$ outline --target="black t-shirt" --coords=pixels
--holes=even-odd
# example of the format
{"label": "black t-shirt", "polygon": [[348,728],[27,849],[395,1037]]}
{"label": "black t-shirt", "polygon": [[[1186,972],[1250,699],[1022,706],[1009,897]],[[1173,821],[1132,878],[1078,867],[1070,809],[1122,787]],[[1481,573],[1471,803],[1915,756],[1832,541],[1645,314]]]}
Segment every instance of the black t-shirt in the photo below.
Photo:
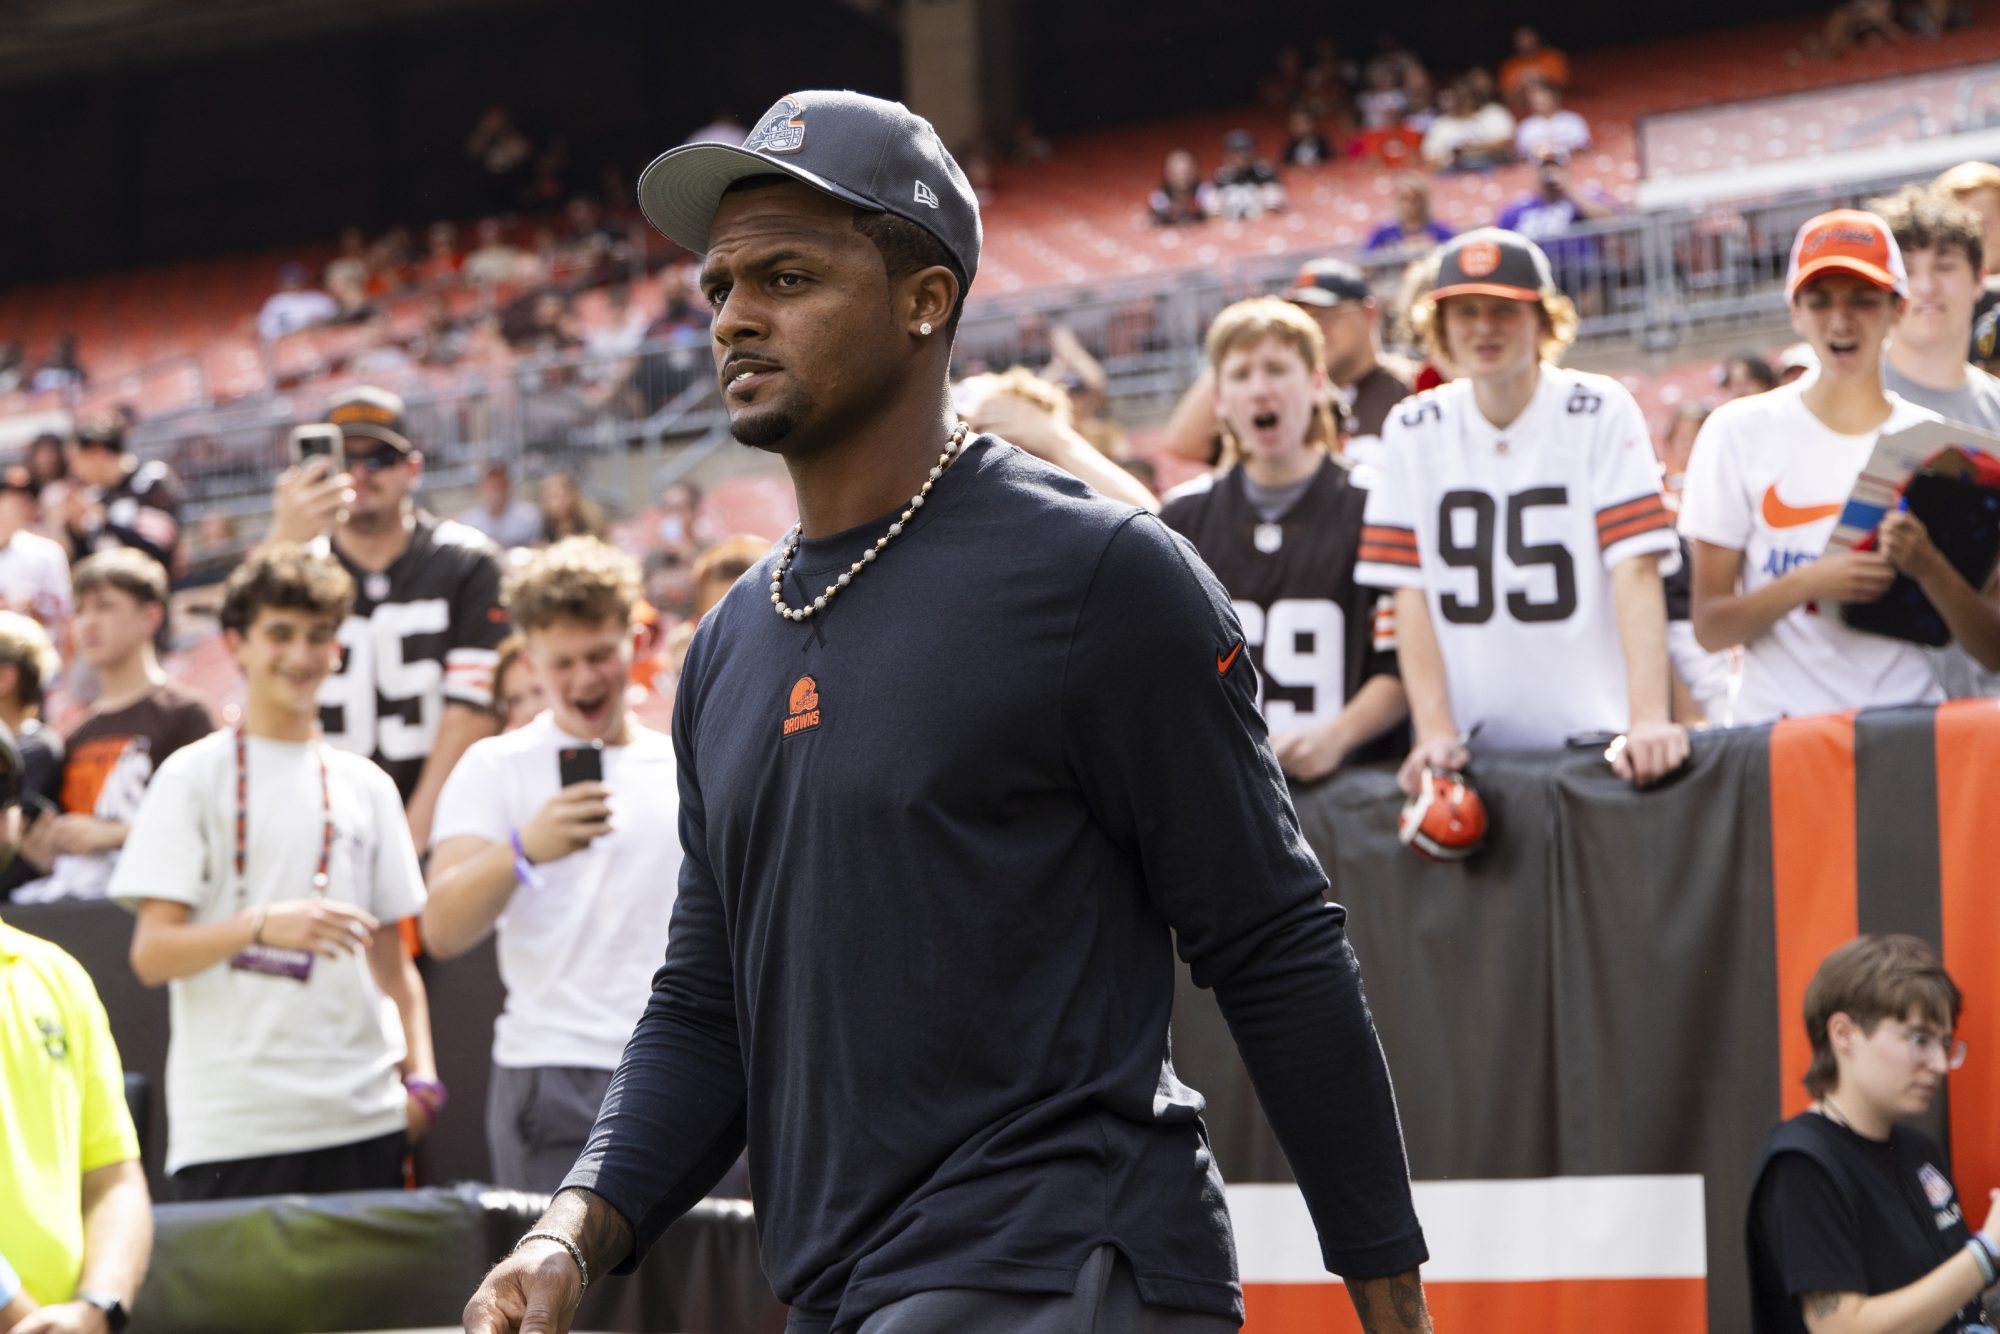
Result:
{"label": "black t-shirt", "polygon": [[[1767,1146],[1752,1193],[1748,1230],[1754,1330],[1759,1334],[1807,1334],[1797,1298],[1811,1292],[1854,1293],[1871,1296],[1894,1291],[1920,1279],[1964,1248],[1970,1236],[1940,1148],[1919,1130],[1897,1124],[1887,1142],[1872,1140],[1808,1111],[1778,1126]],[[1940,1328],[1938,1334],[1958,1334],[1981,1320],[1976,1300]]]}
{"label": "black t-shirt", "polygon": [[137,548],[157,561],[172,574],[180,535],[179,512],[182,498],[180,484],[163,462],[151,461],[130,468],[98,497],[104,509],[102,525],[88,530],[68,529],[72,559],[78,562],[97,552],[123,547]]}
{"label": "black t-shirt", "polygon": [[[691,643],[674,715],[684,860],[666,960],[569,1185],[597,1191],[634,1224],[641,1252],[721,1175],[748,1137],[765,1269],[800,1331],[845,1326],[906,1295],[942,1287],[1065,1293],[1092,1249],[1110,1242],[1129,1256],[1147,1302],[1241,1317],[1222,1185],[1199,1122],[1200,1096],[1173,1076],[1168,1035],[1177,945],[1198,984],[1214,987],[1311,1207],[1330,1268],[1359,1278],[1401,1272],[1425,1258],[1388,1082],[1352,953],[1267,744],[1229,599],[1186,543],[1157,521],[992,438],[980,438],[942,478],[931,501],[813,622],[783,621],[769,604],[770,556],[705,618]],[[783,591],[792,606],[820,594],[895,516],[803,545]]]}
{"label": "black t-shirt", "polygon": [[[1391,597],[1376,590],[1359,588],[1353,578],[1367,494],[1344,465],[1327,457],[1295,504],[1274,521],[1265,521],[1250,502],[1241,464],[1219,477],[1201,477],[1169,495],[1161,520],[1188,539],[1229,593],[1260,683],[1260,704],[1273,734],[1330,720],[1374,675],[1396,675]],[[1350,763],[1392,758],[1407,749],[1407,733],[1398,727],[1348,757]]]}
{"label": "black t-shirt", "polygon": [[[60,814],[64,756],[63,739],[54,729],[36,720],[27,720],[13,738],[22,763],[22,818],[24,827],[42,813]],[[0,873],[0,900],[4,900],[21,886],[44,873],[32,863],[18,855]]]}
{"label": "black t-shirt", "polygon": [[321,723],[328,742],[371,758],[394,779],[407,803],[434,744],[444,705],[450,701],[490,710],[498,647],[510,630],[500,599],[501,557],[491,541],[469,526],[419,513],[409,546],[384,572],[365,571],[333,545],[332,551],[357,582],[356,606],[339,633],[343,651],[339,669],[320,689]]}

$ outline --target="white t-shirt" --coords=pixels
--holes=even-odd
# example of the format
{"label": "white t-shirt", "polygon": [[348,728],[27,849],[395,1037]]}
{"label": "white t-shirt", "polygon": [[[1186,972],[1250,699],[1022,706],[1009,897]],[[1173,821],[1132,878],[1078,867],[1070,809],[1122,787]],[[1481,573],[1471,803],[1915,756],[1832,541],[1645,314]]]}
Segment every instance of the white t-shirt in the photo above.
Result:
{"label": "white t-shirt", "polygon": [[[406,1053],[400,1018],[373,978],[364,952],[316,959],[306,982],[218,964],[169,986],[171,1034],[167,1065],[168,1173],[192,1164],[309,1151],[376,1138],[404,1128],[406,1102],[398,1068]],[[239,888],[234,871],[236,789],[234,732],[225,728],[176,751],[161,765],[147,789],[111,882],[111,895],[132,908],[145,898],[185,903],[195,924],[220,921],[247,907],[310,896],[323,834],[319,755],[324,755],[335,830],[326,896],[372,913],[385,927],[421,911],[424,890],[395,784],[371,761],[327,745],[249,739],[246,880]]]}
{"label": "white t-shirt", "polygon": [[1532,158],[1543,151],[1552,151],[1568,156],[1591,146],[1591,137],[1587,123],[1577,112],[1560,109],[1549,115],[1527,117],[1519,122],[1516,131],[1516,151],[1522,158]]}
{"label": "white t-shirt", "polygon": [[277,292],[270,296],[261,308],[257,322],[259,335],[266,342],[274,341],[288,334],[331,320],[339,314],[339,307],[333,298],[324,292],[305,290]]}
{"label": "white t-shirt", "polygon": [[[604,780],[611,790],[612,830],[581,851],[534,868],[540,884],[517,885],[497,924],[498,963],[507,998],[495,1025],[493,1061],[508,1068],[556,1066],[614,1069],[650,994],[652,979],[664,957],[681,864],[676,767],[671,739],[660,732],[635,726],[628,744],[603,749]],[[505,844],[512,830],[533,818],[558,791],[558,750],[578,744],[545,711],[519,730],[475,742],[450,774],[439,797],[432,829],[432,847],[462,835]]]}
{"label": "white t-shirt", "polygon": [[[1937,418],[1935,414],[1891,394],[1892,414],[1879,431],[1849,436],[1832,431],[1804,405],[1802,382],[1723,404],[1704,423],[1692,448],[1683,495],[1680,529],[1686,537],[1744,553],[1738,587],[1753,592],[1822,554],[1878,435]],[[1796,607],[1744,648],[1741,677],[1728,722],[1744,725],[1853,708],[1935,701],[1942,697],[1925,653],[1915,644],[1850,629],[1831,604],[1814,611]]]}
{"label": "white t-shirt", "polygon": [[1367,586],[1424,589],[1445,669],[1453,717],[1460,729],[1480,725],[1480,742],[1502,750],[1557,747],[1578,733],[1623,730],[1630,722],[1624,657],[1616,626],[1609,571],[1628,558],[1657,553],[1665,570],[1677,568],[1678,550],[1646,424],[1629,391],[1608,377],[1544,365],[1531,404],[1506,430],[1494,427],[1478,410],[1470,381],[1455,381],[1403,401],[1385,421],[1378,475],[1368,501],[1355,580]]}
{"label": "white t-shirt", "polygon": [[62,547],[51,539],[25,529],[16,532],[0,549],[0,599],[10,608],[46,623],[65,621],[72,613],[72,591],[68,558]]}

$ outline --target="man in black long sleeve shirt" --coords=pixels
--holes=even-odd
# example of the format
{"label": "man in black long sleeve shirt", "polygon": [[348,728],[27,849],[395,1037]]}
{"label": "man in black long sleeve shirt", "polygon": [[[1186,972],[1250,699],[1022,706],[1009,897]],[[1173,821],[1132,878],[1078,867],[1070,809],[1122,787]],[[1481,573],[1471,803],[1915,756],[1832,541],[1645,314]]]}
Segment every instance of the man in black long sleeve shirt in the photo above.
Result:
{"label": "man in black long sleeve shirt", "polygon": [[[1313,1213],[1328,1267],[1350,1279],[1367,1330],[1429,1329],[1414,1268],[1424,1260],[1388,1077],[1344,934],[1268,746],[1228,596],[1186,545],[1158,523],[985,436],[958,448],[944,407],[948,342],[978,251],[977,206],[928,125],[897,106],[847,93],[799,93],[772,108],[742,150],[678,149],[651,168],[640,198],[668,235],[708,253],[703,276],[734,434],[785,456],[799,493],[802,528],[729,593],[692,642],[675,715],[685,862],[666,960],[584,1154],[535,1235],[491,1276],[466,1313],[469,1331],[561,1329],[581,1289],[578,1265],[627,1264],[714,1183],[748,1137],[766,1267],[799,1332],[1091,1328],[1124,1288],[1144,1330],[1226,1331],[1243,1313],[1222,1187],[1200,1125],[1201,1097],[1174,1078],[1168,1047],[1174,945],[1218,996]],[[1081,1291],[1109,1267],[1109,1298]]]}

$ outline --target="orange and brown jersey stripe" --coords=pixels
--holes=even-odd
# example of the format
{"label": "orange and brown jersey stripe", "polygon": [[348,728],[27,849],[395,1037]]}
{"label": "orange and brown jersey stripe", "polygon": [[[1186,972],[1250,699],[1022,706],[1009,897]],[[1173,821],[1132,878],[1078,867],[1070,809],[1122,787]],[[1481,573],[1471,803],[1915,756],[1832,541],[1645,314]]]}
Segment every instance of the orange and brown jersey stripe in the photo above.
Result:
{"label": "orange and brown jersey stripe", "polygon": [[1374,562],[1415,568],[1421,565],[1415,532],[1410,528],[1385,525],[1364,525],[1358,551],[1358,560],[1365,562]]}
{"label": "orange and brown jersey stripe", "polygon": [[1654,493],[1599,510],[1596,519],[1601,549],[1606,549],[1618,542],[1647,533],[1672,527],[1673,519],[1662,496]]}

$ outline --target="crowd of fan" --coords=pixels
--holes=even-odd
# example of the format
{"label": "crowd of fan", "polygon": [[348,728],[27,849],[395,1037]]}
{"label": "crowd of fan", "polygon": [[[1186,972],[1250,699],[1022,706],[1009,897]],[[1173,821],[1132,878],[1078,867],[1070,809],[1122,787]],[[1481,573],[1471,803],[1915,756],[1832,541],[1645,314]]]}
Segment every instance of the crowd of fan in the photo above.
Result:
{"label": "crowd of fan", "polygon": [[[1259,153],[1255,134],[1242,128],[1227,134],[1215,173],[1204,178],[1195,152],[1181,148],[1168,155],[1161,183],[1148,198],[1154,220],[1162,225],[1200,223],[1213,218],[1246,218],[1286,208],[1289,195],[1280,171],[1312,171],[1345,158],[1445,172],[1484,172],[1519,160],[1560,165],[1592,144],[1584,118],[1561,105],[1571,72],[1566,54],[1543,44],[1536,30],[1523,25],[1514,34],[1514,51],[1494,73],[1476,65],[1441,85],[1415,53],[1391,37],[1365,63],[1346,59],[1331,40],[1321,41],[1309,66],[1294,47],[1281,52],[1276,70],[1261,90],[1265,106],[1286,114],[1286,134],[1274,165]],[[1442,240],[1449,236],[1429,218],[1427,196],[1421,212],[1412,211],[1399,181],[1397,230],[1378,229],[1369,249],[1380,249],[1408,238]],[[1583,205],[1581,216],[1601,216],[1602,204]]]}
{"label": "crowd of fan", "polygon": [[[162,665],[174,582],[185,574],[182,499],[170,469],[136,459],[115,419],[44,438],[0,476],[0,718],[19,753],[25,830],[0,892],[19,902],[115,896],[139,911],[131,961],[143,981],[179,988],[169,1102],[169,1171],[187,1199],[394,1184],[406,1149],[443,1111],[424,991],[389,923],[418,919],[431,950],[449,957],[498,930],[510,1005],[497,1033],[489,1125],[497,1184],[547,1191],[576,1157],[663,946],[677,846],[665,728],[680,660],[698,622],[769,550],[765,539],[720,532],[697,487],[681,480],[617,526],[569,475],[542,475],[529,502],[503,462],[485,467],[474,503],[447,520],[421,510],[422,447],[396,394],[365,387],[338,394],[323,416],[344,436],[344,473],[309,459],[278,477],[265,542],[222,583],[219,617],[247,690],[240,711],[198,696]],[[1525,28],[1496,81],[1474,70],[1439,93],[1415,57],[1391,48],[1357,68],[1323,45],[1311,67],[1287,52],[1266,96],[1292,116],[1285,166],[1305,170],[1342,152],[1387,158],[1393,141],[1440,170],[1479,170],[1519,156],[1540,163],[1539,191],[1440,265],[1422,176],[1398,180],[1398,214],[1370,243],[1409,254],[1415,311],[1384,350],[1384,306],[1359,270],[1335,259],[1307,265],[1281,299],[1238,303],[1210,331],[1207,367],[1165,427],[1165,450],[1210,471],[1163,506],[1257,621],[1252,635],[1277,761],[1302,784],[1362,761],[1462,765],[1474,722],[1444,678],[1462,676],[1483,626],[1431,627],[1415,540],[1409,462],[1395,453],[1425,422],[1407,397],[1478,373],[1453,365],[1440,300],[1487,299],[1513,263],[1548,265],[1529,240],[1555,238],[1588,208],[1568,195],[1562,162],[1589,134],[1558,102],[1568,63]],[[463,285],[518,294],[480,317],[511,350],[624,349],[671,329],[691,348],[705,341],[706,314],[676,293],[663,313],[620,312],[610,331],[575,328],[564,295],[629,277],[628,240],[577,199],[562,232],[517,249],[496,217],[465,253],[449,223],[431,227],[420,255],[406,234],[348,235],[316,288],[291,271],[258,320],[272,342],[328,321],[377,322],[383,302]],[[1920,298],[1884,363],[1889,384],[1954,419],[2000,432],[2000,383],[1965,362],[1993,356],[1996,295],[1981,291],[1986,257],[2000,252],[2000,169],[1972,163],[1882,205]],[[234,1049],[203,1039],[243,1029],[239,973],[304,977],[316,968],[349,970],[344,1003],[395,1002],[403,1039],[350,1033],[332,1059],[375,1074],[319,1104],[320,1138],[367,1130],[332,1161],[244,1132],[264,1115],[253,1088],[193,1107],[195,1087],[223,1087],[213,1052],[247,1063],[269,1054],[283,1014]],[[1105,373],[1072,332],[1050,330],[1048,364],[969,376],[954,389],[958,414],[1124,502],[1162,510],[1151,471],[1108,415]],[[1709,404],[1688,399],[1650,427],[1655,460],[1621,459],[1621,475],[1534,479],[1599,490],[1583,559],[1642,559],[1647,578],[1677,564],[1672,517],[1708,429]],[[1738,698],[1751,642],[1732,641],[1668,573],[1660,717],[1614,719],[1639,746],[1689,727],[1767,722]],[[1235,134],[1212,180],[1178,154],[1153,205],[1164,223],[1284,208],[1283,181]],[[342,902],[323,896],[336,840],[329,763],[281,762],[297,802],[246,794],[250,741],[308,741],[321,731],[339,752],[340,801],[366,808],[374,868],[344,867]],[[1277,603],[1320,597],[1238,582],[1243,539],[1314,581],[1343,578],[1352,607],[1281,646]],[[501,202],[547,201],[548,158],[495,113],[467,145]],[[1987,646],[1936,659],[1936,674],[1855,684],[1852,703],[1881,706],[1992,690]],[[1811,348],[1731,356],[1715,374],[1717,400],[1749,399],[1818,373]],[[1540,351],[1559,354],[1575,332],[1575,310],[1546,277],[1533,285]],[[1500,655],[1482,665],[1490,698],[1577,687]],[[1403,686],[1395,658],[1417,622],[1445,673]],[[472,341],[440,305],[415,358],[466,356]],[[1597,414],[1613,382],[1545,367],[1578,414]],[[604,742],[598,778],[559,782],[558,757],[585,735]],[[1350,499],[1325,498],[1325,526],[1287,529],[1322,475]],[[1592,614],[1619,618],[1618,649],[1633,653],[1623,578]],[[1342,625],[1351,651],[1336,679],[1287,675],[1336,652]],[[647,818],[611,819],[618,802],[660,804]],[[1630,759],[1618,772],[1648,782],[1662,764]],[[617,963],[579,981],[576,952]],[[1244,515],[1225,512],[1228,480],[1240,473]],[[1608,698],[1652,675],[1625,663]],[[1561,730],[1512,744],[1493,727],[1488,743],[1559,746]],[[1288,420],[1286,395],[1305,385],[1309,410]],[[235,828],[234,864],[212,835]]]}

